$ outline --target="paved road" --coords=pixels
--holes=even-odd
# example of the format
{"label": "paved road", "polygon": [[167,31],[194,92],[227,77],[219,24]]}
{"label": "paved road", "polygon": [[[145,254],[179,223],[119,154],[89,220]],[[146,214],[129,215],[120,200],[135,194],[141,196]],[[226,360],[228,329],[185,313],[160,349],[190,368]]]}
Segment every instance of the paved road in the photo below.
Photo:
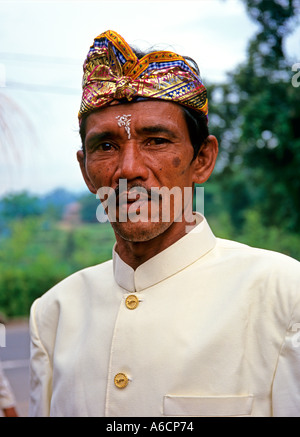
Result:
{"label": "paved road", "polygon": [[5,326],[6,336],[5,347],[0,347],[0,357],[4,371],[12,387],[17,403],[18,412],[20,416],[25,417],[28,415],[29,381],[29,362],[30,348],[28,324],[29,323],[24,322],[20,323],[10,323]]}

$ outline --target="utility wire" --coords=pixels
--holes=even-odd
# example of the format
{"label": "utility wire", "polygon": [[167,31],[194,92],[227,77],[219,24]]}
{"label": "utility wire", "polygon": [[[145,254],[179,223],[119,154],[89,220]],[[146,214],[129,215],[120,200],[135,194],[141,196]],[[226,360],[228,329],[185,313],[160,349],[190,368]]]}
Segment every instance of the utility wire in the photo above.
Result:
{"label": "utility wire", "polygon": [[31,62],[44,63],[61,64],[78,66],[82,65],[82,61],[77,60],[73,58],[61,57],[38,55],[28,54],[16,53],[0,52],[0,60],[4,60],[16,62]]}
{"label": "utility wire", "polygon": [[[83,63],[73,58],[67,58],[37,55],[16,53],[0,52],[0,61],[26,62],[30,62],[44,64],[55,64],[75,66],[78,67]],[[40,92],[56,94],[73,95],[80,95],[81,89],[74,88],[54,85],[32,84],[10,81],[6,81],[3,88],[12,89],[18,89],[26,91],[35,92]]]}
{"label": "utility wire", "polygon": [[58,86],[44,85],[29,84],[17,82],[13,82],[7,81],[4,88],[13,89],[18,89],[26,91],[40,92],[56,94],[74,95],[78,95],[78,97],[81,93],[81,89],[71,88]]}

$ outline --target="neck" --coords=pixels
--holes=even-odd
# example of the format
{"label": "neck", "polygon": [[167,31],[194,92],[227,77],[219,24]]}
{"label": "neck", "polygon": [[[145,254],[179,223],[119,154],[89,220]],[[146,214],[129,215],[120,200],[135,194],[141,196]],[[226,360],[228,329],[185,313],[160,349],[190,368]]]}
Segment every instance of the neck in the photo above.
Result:
{"label": "neck", "polygon": [[123,261],[135,270],[142,264],[147,261],[173,244],[181,238],[187,233],[187,228],[188,226],[190,231],[196,224],[196,220],[192,223],[179,223],[175,222],[166,230],[161,234],[149,240],[143,241],[130,241],[123,239],[115,230],[116,242],[117,240],[116,251]]}

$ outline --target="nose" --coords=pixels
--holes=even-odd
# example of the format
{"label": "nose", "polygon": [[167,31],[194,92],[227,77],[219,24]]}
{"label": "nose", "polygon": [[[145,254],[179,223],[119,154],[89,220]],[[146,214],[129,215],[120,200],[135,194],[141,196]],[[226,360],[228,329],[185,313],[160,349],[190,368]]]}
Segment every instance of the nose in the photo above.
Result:
{"label": "nose", "polygon": [[126,145],[120,152],[118,166],[117,170],[114,176],[117,180],[122,179],[127,179],[128,181],[139,180],[146,180],[148,176],[148,170],[145,164],[143,156],[138,146],[134,140],[130,140]]}

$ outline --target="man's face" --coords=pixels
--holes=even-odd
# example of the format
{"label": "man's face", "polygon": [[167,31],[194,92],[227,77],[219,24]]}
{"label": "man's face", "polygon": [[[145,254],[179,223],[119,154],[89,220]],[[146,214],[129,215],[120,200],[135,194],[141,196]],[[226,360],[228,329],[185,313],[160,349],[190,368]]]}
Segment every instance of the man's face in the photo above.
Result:
{"label": "man's face", "polygon": [[[193,148],[190,141],[189,134],[181,106],[170,102],[146,101],[135,103],[112,105],[90,114],[86,120],[85,159],[82,152],[78,152],[78,158],[84,178],[90,190],[95,194],[100,188],[109,187],[115,190],[124,185],[128,191],[116,193],[116,220],[111,222],[116,233],[124,239],[130,241],[146,241],[162,234],[177,221],[177,229],[181,221],[183,228],[186,224],[182,216],[184,208],[184,188],[193,186],[195,179],[195,161],[193,161]],[[177,186],[177,196],[170,196],[169,221],[164,221],[162,217],[162,200],[157,201],[151,200],[150,192],[153,187],[160,189],[170,190]],[[127,215],[127,220],[119,219]],[[181,202],[178,196],[181,192]]]}

